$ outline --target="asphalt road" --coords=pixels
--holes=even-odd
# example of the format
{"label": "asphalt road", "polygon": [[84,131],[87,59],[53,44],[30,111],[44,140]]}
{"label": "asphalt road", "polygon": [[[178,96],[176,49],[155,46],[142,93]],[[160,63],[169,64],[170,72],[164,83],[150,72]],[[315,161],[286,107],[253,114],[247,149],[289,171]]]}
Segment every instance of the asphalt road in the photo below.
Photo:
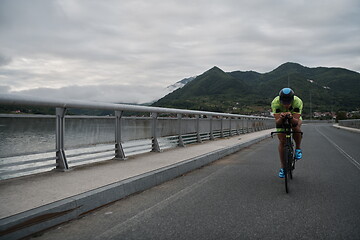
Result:
{"label": "asphalt road", "polygon": [[279,162],[277,154],[277,139],[268,139],[207,166],[139,194],[134,195],[93,212],[80,219],[59,226],[33,238],[36,239],[161,239],[360,239],[360,167],[356,162],[360,163],[360,134],[334,128],[329,125],[314,125],[303,125],[304,136],[303,141],[303,159],[297,163],[293,179],[290,183],[290,193],[286,195],[283,180],[277,177]]}

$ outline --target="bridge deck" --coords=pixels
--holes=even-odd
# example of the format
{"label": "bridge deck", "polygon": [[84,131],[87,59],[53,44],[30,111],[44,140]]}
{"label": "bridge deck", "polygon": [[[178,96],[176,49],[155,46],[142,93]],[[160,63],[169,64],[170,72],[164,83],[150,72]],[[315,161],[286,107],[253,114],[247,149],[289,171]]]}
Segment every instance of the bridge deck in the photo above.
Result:
{"label": "bridge deck", "polygon": [[30,221],[41,216],[56,213],[63,215],[76,209],[78,215],[107,203],[119,199],[135,192],[140,191],[181,175],[188,171],[195,169],[267,137],[273,129],[240,135],[224,139],[218,139],[204,143],[168,150],[161,153],[150,153],[132,157],[124,161],[112,160],[94,165],[79,168],[66,172],[51,172],[6,180],[0,182],[0,221],[1,231],[6,230],[10,224],[14,224],[14,215],[18,221],[26,218]]}
{"label": "bridge deck", "polygon": [[287,195],[284,190],[284,181],[277,176],[279,161],[276,148],[278,144],[277,138],[267,139],[221,159],[214,163],[178,178],[95,211],[82,218],[44,232],[37,240],[53,240],[74,239],[78,240],[99,239],[251,239],[360,239],[360,189],[357,185],[360,181],[360,152],[358,147],[360,143],[359,134],[337,129],[328,124],[303,124],[304,137],[302,145],[305,157],[297,163],[293,179],[290,183],[290,191]]}
{"label": "bridge deck", "polygon": [[78,217],[98,207],[125,197],[130,194],[144,190],[207,164],[268,137],[272,129],[233,137],[225,139],[219,139],[202,144],[198,144],[170,150],[160,153],[151,153],[134,157],[125,161],[118,161],[112,160],[99,164],[75,169],[66,173],[60,172],[52,172],[9,180],[0,181],[0,238],[5,237],[15,239],[27,236],[55,225]]}

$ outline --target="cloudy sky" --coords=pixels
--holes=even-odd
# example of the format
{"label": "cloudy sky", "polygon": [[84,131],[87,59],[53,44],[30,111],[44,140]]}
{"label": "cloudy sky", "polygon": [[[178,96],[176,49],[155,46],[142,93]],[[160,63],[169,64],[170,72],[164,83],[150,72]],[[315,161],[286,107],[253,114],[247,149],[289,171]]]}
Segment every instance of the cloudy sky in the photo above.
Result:
{"label": "cloudy sky", "polygon": [[184,78],[201,74],[216,65],[227,72],[238,70],[253,70],[261,73],[268,72],[285,62],[296,62],[309,67],[342,67],[360,72],[360,0],[165,0],[0,0],[0,93],[19,93],[47,97],[59,97],[89,100],[133,103],[142,103],[152,101],[164,95],[166,87]]}

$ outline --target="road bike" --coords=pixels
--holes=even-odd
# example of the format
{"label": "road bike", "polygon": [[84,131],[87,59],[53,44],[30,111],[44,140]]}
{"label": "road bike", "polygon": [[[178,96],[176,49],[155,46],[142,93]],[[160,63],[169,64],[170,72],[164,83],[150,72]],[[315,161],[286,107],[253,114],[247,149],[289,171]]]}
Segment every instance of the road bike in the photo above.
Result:
{"label": "road bike", "polygon": [[302,137],[303,133],[304,132],[293,132],[291,122],[289,116],[284,117],[283,126],[283,131],[271,132],[271,136],[273,137],[273,134],[278,134],[282,133],[285,134],[285,138],[286,140],[284,146],[284,150],[283,155],[284,153],[285,166],[284,170],[285,176],[285,187],[286,193],[289,193],[289,182],[293,177],[293,172],[295,168],[296,158],[295,160],[294,145],[294,141],[292,135],[295,133],[300,133]]}

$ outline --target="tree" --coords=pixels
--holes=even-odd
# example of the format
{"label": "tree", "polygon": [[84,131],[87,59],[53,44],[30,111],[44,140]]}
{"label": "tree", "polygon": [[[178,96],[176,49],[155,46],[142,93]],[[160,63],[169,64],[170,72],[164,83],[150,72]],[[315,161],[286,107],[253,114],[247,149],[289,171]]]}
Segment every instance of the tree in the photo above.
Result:
{"label": "tree", "polygon": [[342,111],[340,111],[336,113],[336,122],[340,121],[338,120],[343,120],[347,119],[347,113]]}

